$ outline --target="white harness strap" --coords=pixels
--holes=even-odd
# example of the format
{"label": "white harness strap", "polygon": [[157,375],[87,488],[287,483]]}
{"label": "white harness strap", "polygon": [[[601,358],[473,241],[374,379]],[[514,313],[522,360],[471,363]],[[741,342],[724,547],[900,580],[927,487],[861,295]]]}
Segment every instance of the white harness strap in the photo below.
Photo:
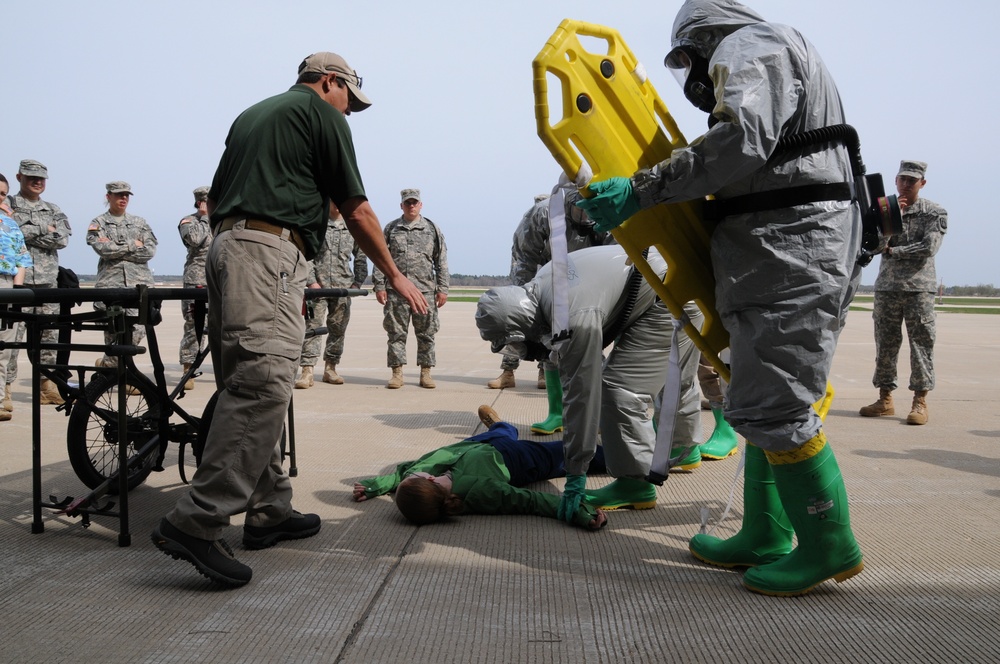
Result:
{"label": "white harness strap", "polygon": [[552,191],[548,204],[550,233],[549,238],[552,266],[551,274],[553,291],[553,300],[551,316],[553,339],[553,346],[558,352],[559,342],[569,337],[568,282],[568,245],[566,237],[565,202],[565,191],[571,186],[565,175],[561,175],[559,181]]}
{"label": "white harness strap", "polygon": [[672,449],[677,413],[680,407],[681,387],[680,353],[678,345],[679,335],[683,333],[683,327],[690,322],[686,314],[682,318],[673,318],[673,328],[669,361],[660,407],[655,447],[648,480],[660,485],[667,477],[671,466],[688,455],[693,447],[701,443],[701,428],[696,429],[695,439],[687,446],[674,455]]}

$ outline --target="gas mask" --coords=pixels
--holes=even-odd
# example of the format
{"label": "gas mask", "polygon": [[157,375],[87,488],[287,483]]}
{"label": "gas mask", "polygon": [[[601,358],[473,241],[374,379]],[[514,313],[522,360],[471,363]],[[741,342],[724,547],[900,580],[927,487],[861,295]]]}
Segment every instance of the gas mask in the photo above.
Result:
{"label": "gas mask", "polygon": [[588,216],[584,210],[576,205],[576,202],[582,199],[582,195],[575,189],[567,193],[565,199],[565,209],[566,221],[579,237],[586,238],[590,237],[597,243],[602,243],[607,233],[598,233],[594,231],[595,222]]}
{"label": "gas mask", "polygon": [[708,60],[697,54],[693,48],[686,46],[680,46],[671,50],[665,58],[664,63],[681,85],[685,96],[695,107],[711,115],[716,103],[714,88],[714,84],[708,73]]}

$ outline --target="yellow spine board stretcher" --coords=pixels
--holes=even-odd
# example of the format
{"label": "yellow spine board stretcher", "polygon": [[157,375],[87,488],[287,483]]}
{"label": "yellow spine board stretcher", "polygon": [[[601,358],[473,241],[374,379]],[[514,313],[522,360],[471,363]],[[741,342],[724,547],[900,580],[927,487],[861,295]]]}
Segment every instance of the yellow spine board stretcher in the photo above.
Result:
{"label": "yellow spine board stretcher", "polygon": [[[575,183],[585,197],[591,197],[587,184],[617,176],[628,177],[640,169],[650,167],[669,157],[672,151],[687,144],[665,105],[645,76],[645,70],[617,32],[607,27],[565,19],[533,61],[535,112],[538,134],[570,180]],[[641,211],[611,232],[674,316],[682,317],[684,304],[693,300],[706,317],[701,331],[689,322],[683,329],[727,382],[730,369],[718,356],[730,343],[715,308],[714,281],[710,257],[710,239],[713,228],[700,217],[701,201],[659,205]],[[560,83],[563,114],[554,124],[550,121],[548,81],[550,74]],[[655,247],[670,267],[662,280],[642,256],[644,248]],[[607,42],[607,53],[594,53],[584,48],[580,35]]]}

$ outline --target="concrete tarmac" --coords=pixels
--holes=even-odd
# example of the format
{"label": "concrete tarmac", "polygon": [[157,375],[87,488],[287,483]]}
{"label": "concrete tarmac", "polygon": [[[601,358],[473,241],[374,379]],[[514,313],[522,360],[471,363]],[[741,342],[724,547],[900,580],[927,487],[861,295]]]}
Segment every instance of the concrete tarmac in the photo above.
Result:
{"label": "concrete tarmac", "polygon": [[[294,391],[297,452],[296,509],[323,517],[319,535],[260,551],[242,550],[242,520],[238,516],[226,533],[239,558],[255,570],[250,585],[220,590],[188,565],[161,554],[148,539],[152,528],[186,490],[178,472],[176,445],[168,451],[166,468],[129,493],[132,545],[118,547],[118,520],[94,516],[90,527],[46,509],[43,533],[31,534],[30,367],[22,357],[14,394],[14,420],[0,424],[0,662],[217,662],[569,662],[996,662],[1000,649],[1000,316],[951,314],[938,315],[937,387],[928,397],[930,423],[907,427],[908,392],[897,391],[897,416],[872,420],[856,414],[878,394],[871,384],[874,350],[870,312],[851,312],[830,377],[837,394],[825,428],[846,479],[854,529],[865,555],[865,572],[840,585],[828,581],[803,598],[768,598],[744,590],[740,573],[700,564],[686,549],[705,512],[714,526],[735,489],[734,507],[715,533],[726,537],[738,529],[742,512],[741,480],[736,485],[738,457],[705,463],[691,474],[673,474],[659,490],[655,509],[609,513],[609,527],[594,534],[554,520],[527,516],[465,516],[419,528],[404,521],[388,496],[357,504],[351,500],[352,483],[482,430],[475,409],[487,402],[529,438],[528,426],[545,415],[546,394],[535,387],[535,366],[522,366],[514,389],[490,391],[485,384],[499,373],[499,361],[474,329],[474,303],[449,302],[442,310],[434,391],[417,387],[418,367],[405,366],[406,387],[388,391],[381,309],[372,296],[355,299],[341,372],[347,384]],[[66,458],[67,417],[49,405],[43,408],[42,494],[59,498],[85,493]],[[167,303],[158,334],[171,381],[180,377],[176,354],[181,330],[179,303]],[[213,389],[209,372],[180,404],[199,414]],[[558,493],[561,479],[532,487]],[[899,367],[905,387],[908,355],[904,346]],[[96,357],[80,352],[71,362],[91,365]],[[593,475],[587,485],[599,488],[612,478]],[[711,432],[711,414],[703,413],[704,431]]]}

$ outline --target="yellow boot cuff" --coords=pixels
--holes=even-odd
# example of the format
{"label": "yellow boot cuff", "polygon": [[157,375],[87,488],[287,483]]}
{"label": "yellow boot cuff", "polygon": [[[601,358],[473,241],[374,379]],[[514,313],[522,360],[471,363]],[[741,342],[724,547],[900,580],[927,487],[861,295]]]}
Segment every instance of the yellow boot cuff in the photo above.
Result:
{"label": "yellow boot cuff", "polygon": [[765,454],[770,464],[775,465],[784,465],[797,463],[808,460],[819,453],[827,445],[827,439],[822,429],[817,434],[797,449],[788,451],[771,451],[765,450]]}

